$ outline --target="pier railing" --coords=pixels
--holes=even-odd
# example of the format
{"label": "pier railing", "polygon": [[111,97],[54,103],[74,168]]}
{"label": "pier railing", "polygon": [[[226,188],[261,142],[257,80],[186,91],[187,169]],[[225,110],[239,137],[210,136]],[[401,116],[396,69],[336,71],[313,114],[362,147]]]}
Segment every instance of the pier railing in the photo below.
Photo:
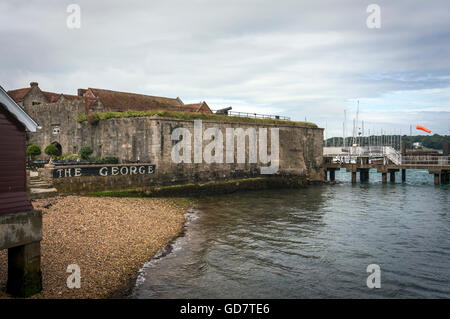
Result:
{"label": "pier railing", "polygon": [[385,164],[386,162],[390,162],[396,165],[407,165],[448,166],[450,163],[450,156],[434,155],[403,155],[391,146],[351,146],[347,147],[323,147],[323,156],[328,157],[366,157],[373,158],[382,157],[385,159],[381,163]]}
{"label": "pier railing", "polygon": [[389,146],[351,146],[347,147],[323,147],[323,156],[362,156],[375,157],[384,156],[388,154],[398,156],[401,154],[393,148]]}
{"label": "pier railing", "polygon": [[400,152],[391,147],[386,147],[385,152],[386,156],[390,161],[396,165],[401,165],[402,163],[402,156]]}
{"label": "pier railing", "polygon": [[[436,167],[450,166],[450,156],[434,155],[403,155],[392,147],[388,146],[357,146],[355,147],[323,147],[323,156],[328,157],[333,157],[339,160],[339,162],[346,163],[351,163],[359,157],[366,157],[370,159],[383,158],[381,161],[371,161],[372,163],[383,164],[392,163],[396,165],[418,166],[423,167],[425,166]],[[352,161],[351,158],[355,158]]]}
{"label": "pier railing", "polygon": [[449,166],[450,162],[450,156],[444,156],[430,155],[420,156],[412,155],[414,156],[407,155],[401,157],[401,164],[403,165],[418,166],[434,166],[436,167]]}

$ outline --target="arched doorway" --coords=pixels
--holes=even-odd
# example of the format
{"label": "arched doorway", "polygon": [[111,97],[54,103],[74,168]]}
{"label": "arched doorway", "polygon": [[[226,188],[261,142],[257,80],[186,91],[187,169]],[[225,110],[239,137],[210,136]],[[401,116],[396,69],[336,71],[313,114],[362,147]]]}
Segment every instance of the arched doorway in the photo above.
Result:
{"label": "arched doorway", "polygon": [[55,146],[58,150],[58,156],[62,155],[62,146],[57,142],[52,142],[51,144],[55,145]]}

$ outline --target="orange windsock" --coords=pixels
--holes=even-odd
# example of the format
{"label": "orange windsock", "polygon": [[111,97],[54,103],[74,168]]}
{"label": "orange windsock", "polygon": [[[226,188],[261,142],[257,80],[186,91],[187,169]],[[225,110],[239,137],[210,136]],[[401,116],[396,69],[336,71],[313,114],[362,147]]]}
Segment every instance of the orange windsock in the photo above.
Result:
{"label": "orange windsock", "polygon": [[428,129],[420,125],[417,125],[416,129],[426,131],[424,132],[430,133],[432,132]]}

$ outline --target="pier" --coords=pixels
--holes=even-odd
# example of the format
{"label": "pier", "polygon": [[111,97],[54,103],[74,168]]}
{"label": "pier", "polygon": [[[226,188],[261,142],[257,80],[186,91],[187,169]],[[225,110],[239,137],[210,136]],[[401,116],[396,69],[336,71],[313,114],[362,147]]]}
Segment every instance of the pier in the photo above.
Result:
{"label": "pier", "polygon": [[395,173],[401,171],[401,176],[402,182],[406,182],[406,169],[417,169],[428,170],[429,173],[434,175],[434,185],[447,184],[450,182],[450,158],[448,152],[448,144],[444,144],[443,154],[421,155],[411,155],[406,152],[406,148],[404,143],[402,143],[401,151],[396,150],[391,146],[364,146],[342,147],[324,147],[324,172],[326,180],[335,181],[335,171],[344,168],[353,175],[351,175],[352,184],[357,182],[357,174],[359,171],[359,178],[361,182],[365,182],[369,181],[369,169],[377,169],[377,172],[381,174],[381,182],[387,183],[389,174],[389,181],[394,183],[396,177]]}

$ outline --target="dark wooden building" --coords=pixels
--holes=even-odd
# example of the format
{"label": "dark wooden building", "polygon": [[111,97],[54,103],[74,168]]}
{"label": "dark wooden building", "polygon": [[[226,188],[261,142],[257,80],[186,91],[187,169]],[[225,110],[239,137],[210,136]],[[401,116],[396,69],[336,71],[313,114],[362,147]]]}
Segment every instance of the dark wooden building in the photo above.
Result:
{"label": "dark wooden building", "polygon": [[26,162],[26,128],[30,131],[35,132],[37,128],[37,124],[10,98],[5,91],[1,87],[0,110],[0,207],[0,214],[28,210],[32,209],[31,203],[27,197],[26,190],[26,172],[25,168]]}
{"label": "dark wooden building", "polygon": [[42,278],[40,266],[40,242],[42,238],[42,215],[40,211],[33,210],[31,203],[27,197],[26,186],[26,130],[34,132],[39,128],[37,124],[8,94],[0,85],[0,250],[8,249],[8,274],[7,291],[13,295],[21,297],[28,297],[42,290]]}

